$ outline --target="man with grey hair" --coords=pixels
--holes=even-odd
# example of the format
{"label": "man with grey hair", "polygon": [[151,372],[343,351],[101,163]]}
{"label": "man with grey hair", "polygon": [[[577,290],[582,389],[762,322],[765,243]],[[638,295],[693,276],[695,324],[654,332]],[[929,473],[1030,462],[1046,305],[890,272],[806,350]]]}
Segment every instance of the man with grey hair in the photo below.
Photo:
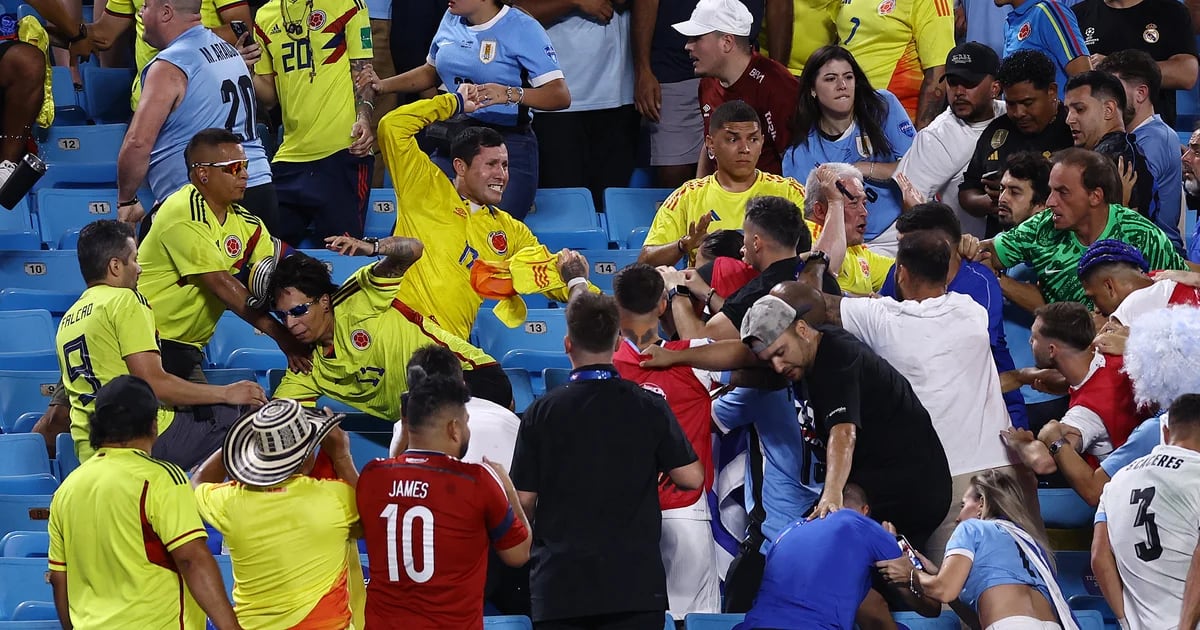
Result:
{"label": "man with grey hair", "polygon": [[[827,218],[839,215],[833,207],[834,200],[841,204],[845,238],[838,241],[845,246],[830,247],[827,253],[830,259],[829,271],[837,276],[839,287],[848,294],[864,296],[880,291],[894,262],[893,258],[871,251],[865,243],[868,211],[866,207],[867,200],[861,172],[850,163],[831,162],[811,171],[806,181],[805,216],[821,229],[814,238],[827,226]],[[822,186],[820,179],[823,173],[837,174],[837,187]],[[843,199],[834,199],[839,194]]]}

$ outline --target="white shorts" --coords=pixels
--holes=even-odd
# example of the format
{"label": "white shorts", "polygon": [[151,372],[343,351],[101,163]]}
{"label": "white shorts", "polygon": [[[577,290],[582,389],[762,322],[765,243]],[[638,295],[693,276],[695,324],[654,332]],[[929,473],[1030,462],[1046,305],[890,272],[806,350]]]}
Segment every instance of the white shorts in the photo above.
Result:
{"label": "white shorts", "polygon": [[1044,621],[1028,616],[1011,616],[1000,620],[988,626],[985,630],[1061,630],[1061,626],[1055,622]]}
{"label": "white shorts", "polygon": [[1104,423],[1096,413],[1086,407],[1076,406],[1069,409],[1061,420],[1062,423],[1080,430],[1081,435],[1080,452],[1090,454],[1101,459],[1113,451],[1113,445]]}
{"label": "white shorts", "polygon": [[660,546],[664,567],[666,571],[669,611],[675,619],[682,620],[689,613],[720,613],[720,594],[715,545],[712,534],[710,521],[685,518],[662,518],[662,531]]}

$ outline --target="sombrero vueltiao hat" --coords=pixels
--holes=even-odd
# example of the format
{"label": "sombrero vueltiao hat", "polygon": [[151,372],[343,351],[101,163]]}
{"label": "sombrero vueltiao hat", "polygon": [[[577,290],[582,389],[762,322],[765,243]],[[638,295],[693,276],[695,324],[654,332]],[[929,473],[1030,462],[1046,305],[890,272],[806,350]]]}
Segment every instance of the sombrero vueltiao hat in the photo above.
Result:
{"label": "sombrero vueltiao hat", "polygon": [[343,419],[344,415],[330,416],[303,408],[297,401],[289,399],[276,399],[256,411],[248,413],[237,420],[230,429],[224,441],[223,462],[231,478],[246,485],[258,487],[267,487],[281,483],[300,469],[308,456],[328,433]]}
{"label": "sombrero vueltiao hat", "polygon": [[272,298],[270,291],[272,277],[280,261],[294,253],[294,249],[289,245],[272,236],[273,255],[264,257],[250,264],[239,279],[243,281],[250,294],[247,300],[247,305],[251,308],[258,309],[270,303]]}

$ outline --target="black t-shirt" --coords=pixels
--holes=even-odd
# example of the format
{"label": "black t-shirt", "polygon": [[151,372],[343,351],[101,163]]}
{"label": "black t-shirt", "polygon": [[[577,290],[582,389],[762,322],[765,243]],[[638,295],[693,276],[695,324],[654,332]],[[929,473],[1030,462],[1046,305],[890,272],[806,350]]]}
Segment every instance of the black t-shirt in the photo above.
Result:
{"label": "black t-shirt", "polygon": [[[1184,4],[1175,0],[1143,0],[1135,6],[1127,8],[1116,8],[1109,6],[1102,0],[1085,0],[1072,6],[1086,46],[1091,53],[1107,55],[1121,50],[1136,49],[1148,53],[1157,61],[1164,61],[1177,54],[1197,55],[1197,48],[1190,15]],[[1170,126],[1174,127],[1176,116],[1176,97],[1174,89],[1161,89],[1155,102],[1156,110]]]}
{"label": "black t-shirt", "polygon": [[[950,498],[950,474],[944,450],[929,415],[905,378],[888,363],[851,334],[835,326],[819,326],[823,334],[813,363],[805,372],[804,383],[819,439],[827,445],[831,429],[838,424],[853,423],[857,428],[850,480],[866,490],[875,518],[893,521],[901,531],[921,530],[920,515],[912,516],[912,507],[940,503],[943,517]],[[937,500],[944,493],[944,501]]]}
{"label": "black t-shirt", "polygon": [[667,609],[665,574],[660,555],[661,514],[658,495],[658,475],[698,459],[664,398],[617,376],[613,365],[592,365],[574,370],[572,374],[594,371],[613,375],[609,379],[572,381],[549,392],[526,409],[516,441],[511,477],[518,490],[538,493],[530,563],[530,596],[534,621],[625,612]]}
{"label": "black t-shirt", "polygon": [[1123,158],[1127,164],[1132,162],[1135,166],[1137,177],[1130,199],[1130,207],[1137,209],[1140,213],[1153,221],[1155,217],[1151,215],[1151,210],[1157,211],[1159,205],[1154,202],[1155,186],[1153,176],[1149,170],[1147,161],[1141,149],[1137,146],[1133,135],[1122,132],[1110,132],[1101,138],[1094,150],[1111,158],[1114,164],[1118,164],[1118,157]]}
{"label": "black t-shirt", "polygon": [[[660,83],[672,83],[697,78],[689,55],[684,49],[688,38],[676,31],[671,25],[689,20],[691,14],[697,5],[697,0],[659,0],[654,32],[651,45],[650,58],[651,68]],[[752,28],[749,40],[754,43],[757,39],[764,9],[764,0],[742,0],[753,16]]]}
{"label": "black t-shirt", "polygon": [[[796,256],[778,261],[770,265],[758,276],[752,279],[725,301],[720,312],[724,314],[736,328],[740,329],[743,318],[753,304],[760,298],[768,294],[776,284],[786,281],[794,281],[807,263]],[[827,272],[822,279],[822,291],[832,295],[841,295],[841,291],[837,283],[837,279]]]}

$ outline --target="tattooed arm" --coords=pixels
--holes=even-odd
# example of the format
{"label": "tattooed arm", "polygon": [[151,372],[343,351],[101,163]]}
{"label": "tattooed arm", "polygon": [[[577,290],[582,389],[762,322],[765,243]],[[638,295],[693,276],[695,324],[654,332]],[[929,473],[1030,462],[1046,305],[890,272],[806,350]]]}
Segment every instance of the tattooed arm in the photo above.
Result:
{"label": "tattooed arm", "polygon": [[359,256],[384,256],[385,258],[375,266],[373,272],[376,276],[399,278],[423,255],[423,245],[419,240],[406,237],[388,237],[372,242],[348,236],[326,237],[326,248],[342,255]]}
{"label": "tattooed arm", "polygon": [[944,74],[944,66],[940,65],[925,70],[918,105],[916,128],[920,130],[932,122],[946,107],[945,98],[945,89],[942,83],[942,78]]}
{"label": "tattooed arm", "polygon": [[357,79],[362,72],[371,69],[370,60],[364,59],[350,60],[352,83],[356,84],[354,90],[356,114],[356,118],[352,128],[351,135],[354,140],[349,148],[353,155],[360,156],[370,155],[375,138],[371,127],[373,118],[375,91],[368,81],[359,86]]}

